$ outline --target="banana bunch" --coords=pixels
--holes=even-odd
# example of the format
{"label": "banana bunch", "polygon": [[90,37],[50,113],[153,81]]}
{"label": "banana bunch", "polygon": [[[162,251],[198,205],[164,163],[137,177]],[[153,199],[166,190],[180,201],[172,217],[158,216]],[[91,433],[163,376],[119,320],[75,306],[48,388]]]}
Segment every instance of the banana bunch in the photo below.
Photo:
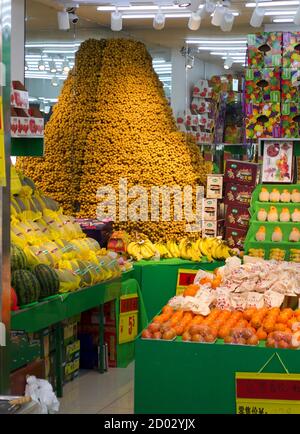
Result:
{"label": "banana bunch", "polygon": [[133,257],[136,261],[138,261],[143,259],[148,260],[150,259],[157,254],[157,252],[156,248],[152,242],[148,239],[144,240],[145,239],[141,239],[138,241],[133,241],[128,244],[127,249],[128,254]]}
{"label": "banana bunch", "polygon": [[170,240],[168,241],[167,242],[167,248],[171,255],[171,257],[175,258],[179,258],[180,256],[180,250],[178,245],[175,240]]}
{"label": "banana bunch", "polygon": [[154,245],[160,256],[160,258],[172,258],[173,256],[167,246],[161,241],[158,242],[154,244]]}
{"label": "banana bunch", "polygon": [[264,258],[265,256],[265,251],[264,249],[260,249],[250,248],[249,251],[249,256],[261,258]]}
{"label": "banana bunch", "polygon": [[201,259],[202,255],[200,250],[198,247],[197,242],[194,242],[186,238],[182,238],[179,243],[179,247],[180,257],[183,259],[185,259],[197,262],[201,261]]}
{"label": "banana bunch", "polygon": [[290,261],[293,262],[300,263],[300,249],[290,249]]}
{"label": "banana bunch", "polygon": [[221,240],[217,238],[200,238],[191,244],[194,246],[194,250],[200,257],[206,257],[207,262],[211,262],[214,260],[224,260],[231,256],[231,249]]}

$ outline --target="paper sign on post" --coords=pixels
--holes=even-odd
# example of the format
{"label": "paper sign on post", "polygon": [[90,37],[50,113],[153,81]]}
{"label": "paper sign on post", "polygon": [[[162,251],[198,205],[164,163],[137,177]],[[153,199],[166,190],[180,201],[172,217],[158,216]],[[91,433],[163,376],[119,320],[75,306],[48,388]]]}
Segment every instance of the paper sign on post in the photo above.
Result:
{"label": "paper sign on post", "polygon": [[121,344],[133,341],[136,337],[138,333],[138,294],[134,293],[135,294],[130,294],[121,296],[120,299],[119,327],[119,344]]}

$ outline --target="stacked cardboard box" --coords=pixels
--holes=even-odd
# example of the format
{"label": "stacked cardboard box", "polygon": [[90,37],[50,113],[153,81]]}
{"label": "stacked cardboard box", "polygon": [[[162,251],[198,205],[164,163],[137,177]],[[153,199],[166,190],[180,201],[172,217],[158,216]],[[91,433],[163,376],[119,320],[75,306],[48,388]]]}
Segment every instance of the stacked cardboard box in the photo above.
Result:
{"label": "stacked cardboard box", "polygon": [[207,175],[207,183],[206,198],[203,199],[203,209],[202,216],[203,214],[202,227],[202,237],[209,237],[224,236],[224,205],[222,200],[223,194],[222,195],[223,187],[223,175],[213,175]]}
{"label": "stacked cardboard box", "polygon": [[233,248],[243,249],[243,244],[247,234],[250,218],[249,208],[252,194],[260,178],[260,165],[236,160],[227,160],[226,162],[224,179],[225,189],[224,201],[225,205],[225,238],[230,246]]}

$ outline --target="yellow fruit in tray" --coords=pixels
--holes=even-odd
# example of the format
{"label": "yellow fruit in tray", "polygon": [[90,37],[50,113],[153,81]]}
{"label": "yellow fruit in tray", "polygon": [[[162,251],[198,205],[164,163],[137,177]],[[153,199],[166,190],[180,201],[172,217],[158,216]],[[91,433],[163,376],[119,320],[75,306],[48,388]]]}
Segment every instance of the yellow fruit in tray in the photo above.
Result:
{"label": "yellow fruit in tray", "polygon": [[268,213],[267,212],[264,208],[262,208],[258,211],[257,216],[258,221],[266,221]]}
{"label": "yellow fruit in tray", "polygon": [[279,193],[278,189],[274,188],[270,194],[270,201],[273,202],[279,202],[280,200],[280,191]]}
{"label": "yellow fruit in tray", "polygon": [[275,228],[272,235],[272,241],[275,242],[281,242],[283,237],[282,231],[280,227],[275,227]]}
{"label": "yellow fruit in tray", "polygon": [[267,218],[269,222],[273,222],[278,221],[278,212],[276,208],[277,207],[271,206],[269,212],[268,211],[268,216]]}
{"label": "yellow fruit in tray", "polygon": [[290,212],[288,208],[283,208],[280,214],[279,218],[281,222],[289,222],[290,220]]}
{"label": "yellow fruit in tray", "polygon": [[288,190],[286,189],[284,189],[280,196],[280,201],[283,202],[290,202],[291,198],[291,196]]}
{"label": "yellow fruit in tray", "polygon": [[293,189],[291,196],[291,201],[295,203],[299,202],[300,204],[300,193],[298,189]]}
{"label": "yellow fruit in tray", "polygon": [[294,227],[291,232],[289,236],[289,241],[295,242],[299,242],[300,238],[300,232],[298,228]]}
{"label": "yellow fruit in tray", "polygon": [[291,215],[291,218],[293,222],[300,222],[300,213],[299,209],[296,208]]}
{"label": "yellow fruit in tray", "polygon": [[266,235],[266,228],[263,226],[261,226],[257,232],[256,235],[256,240],[259,241],[265,241]]}
{"label": "yellow fruit in tray", "polygon": [[262,187],[261,191],[259,195],[259,200],[262,202],[268,202],[270,198],[270,195],[268,191],[265,187]]}

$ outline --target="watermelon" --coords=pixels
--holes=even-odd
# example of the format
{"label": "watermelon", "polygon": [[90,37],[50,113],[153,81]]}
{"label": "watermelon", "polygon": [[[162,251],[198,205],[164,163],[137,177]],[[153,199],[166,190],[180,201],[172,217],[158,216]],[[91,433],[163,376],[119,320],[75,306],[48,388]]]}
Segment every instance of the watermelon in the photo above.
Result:
{"label": "watermelon", "polygon": [[12,273],[12,286],[15,290],[17,294],[19,304],[24,305],[35,302],[39,299],[41,288],[38,280],[32,272],[28,270],[17,270]]}
{"label": "watermelon", "polygon": [[44,298],[55,294],[59,291],[59,287],[60,283],[58,276],[54,269],[44,264],[39,264],[34,267],[34,273],[41,287],[40,298]]}
{"label": "watermelon", "polygon": [[21,269],[26,269],[28,264],[27,263],[27,259],[25,254],[22,248],[14,244],[11,244],[11,270],[13,271]]}

